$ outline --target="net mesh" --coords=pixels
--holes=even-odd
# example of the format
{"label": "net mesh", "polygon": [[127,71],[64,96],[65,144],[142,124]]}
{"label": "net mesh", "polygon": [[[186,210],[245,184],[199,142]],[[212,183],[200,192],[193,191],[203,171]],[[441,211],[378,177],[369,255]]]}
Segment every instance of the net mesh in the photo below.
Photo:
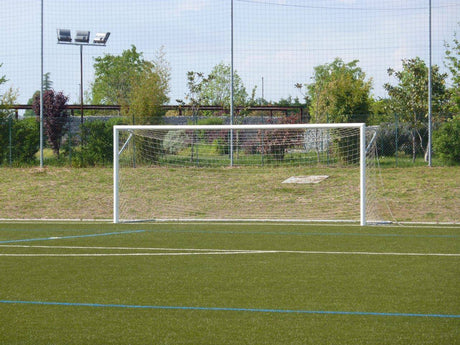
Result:
{"label": "net mesh", "polygon": [[[120,131],[119,146],[122,150],[119,156],[118,188],[119,192],[119,220],[190,220],[194,219],[213,220],[265,220],[358,221],[360,217],[360,159],[359,128],[287,128],[277,129],[255,128],[234,130],[222,129],[195,129],[190,126],[176,129],[137,129]],[[374,183],[375,158],[372,138],[369,134],[368,163],[369,167],[367,186]],[[371,204],[375,202],[374,189],[367,188],[367,197]],[[370,216],[375,219],[377,210],[369,205]]]}

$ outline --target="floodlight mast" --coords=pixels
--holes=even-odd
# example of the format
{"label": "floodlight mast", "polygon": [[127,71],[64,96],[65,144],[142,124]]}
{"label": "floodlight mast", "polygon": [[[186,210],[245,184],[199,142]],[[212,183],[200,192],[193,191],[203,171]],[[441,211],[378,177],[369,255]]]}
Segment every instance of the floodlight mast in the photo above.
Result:
{"label": "floodlight mast", "polygon": [[97,33],[93,43],[89,43],[90,41],[90,31],[84,31],[82,30],[76,31],[76,36],[73,44],[72,41],[71,30],[67,29],[57,29],[57,38],[58,44],[71,45],[75,45],[80,46],[80,101],[81,121],[82,125],[84,121],[83,98],[83,46],[105,46],[110,35],[110,32],[102,33]]}

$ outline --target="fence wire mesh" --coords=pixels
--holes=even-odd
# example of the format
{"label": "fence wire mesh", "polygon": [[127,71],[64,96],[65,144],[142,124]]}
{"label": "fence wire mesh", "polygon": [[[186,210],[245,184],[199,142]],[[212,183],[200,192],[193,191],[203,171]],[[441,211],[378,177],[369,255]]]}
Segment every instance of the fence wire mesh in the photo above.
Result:
{"label": "fence wire mesh", "polygon": [[[427,95],[423,94],[423,111],[413,118],[390,106],[391,87],[398,85],[398,72],[404,71],[405,63],[416,62],[427,68],[430,62],[446,92],[441,96],[433,90],[433,130],[458,112],[458,108],[447,107],[449,92],[454,95],[458,86],[446,59],[458,39],[460,11],[460,2],[449,0],[356,0],[352,1],[334,0],[188,0],[155,1],[147,0],[106,0],[90,1],[70,0],[8,0],[2,2],[0,65],[0,166],[37,165],[39,157],[39,131],[33,104],[42,83],[45,91],[61,92],[68,98],[65,115],[52,120],[60,133],[49,132],[45,121],[45,164],[80,166],[111,164],[111,127],[115,124],[192,124],[229,123],[231,117],[235,124],[277,123],[291,117],[297,122],[365,122],[379,129],[376,144],[382,167],[402,167],[424,165],[428,142]],[[360,95],[334,92],[324,82],[336,68],[349,71],[367,93],[364,109],[349,105]],[[70,30],[72,41],[58,44],[57,33],[60,28]],[[75,41],[77,31],[90,31],[89,44]],[[97,34],[111,32],[106,44],[92,43]],[[345,77],[334,81],[335,85],[350,85]],[[440,164],[434,151],[434,164]],[[426,74],[421,74],[418,79],[425,80]]]}

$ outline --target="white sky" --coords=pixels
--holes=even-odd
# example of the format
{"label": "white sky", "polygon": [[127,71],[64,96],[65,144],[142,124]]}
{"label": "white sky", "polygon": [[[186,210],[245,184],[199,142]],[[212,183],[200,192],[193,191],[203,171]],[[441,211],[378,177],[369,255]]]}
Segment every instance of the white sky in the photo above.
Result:
{"label": "white sky", "polygon": [[[274,101],[291,96],[300,96],[293,84],[310,82],[314,66],[330,62],[337,56],[348,61],[360,59],[359,65],[373,81],[375,96],[385,96],[381,86],[389,80],[386,72],[389,67],[400,68],[401,59],[419,56],[428,61],[428,0],[234,0],[234,66],[249,92],[257,85],[256,97],[261,97],[263,77],[265,98]],[[79,100],[80,66],[79,47],[56,44],[56,29],[90,30],[93,38],[96,32],[111,31],[111,36],[106,47],[87,47],[83,49],[84,89],[88,91],[93,80],[93,58],[107,53],[119,54],[133,44],[150,60],[162,45],[171,66],[171,104],[186,94],[186,73],[191,70],[209,73],[213,66],[223,61],[230,64],[231,30],[231,0],[44,0],[44,71],[49,72],[55,90],[62,91],[71,97],[71,103]],[[3,15],[0,24],[0,64],[0,75],[7,75],[8,83],[0,88],[0,95],[10,86],[19,89],[19,103],[25,103],[40,86],[40,0],[0,0]],[[442,65],[444,53],[443,41],[451,42],[455,31],[460,31],[460,0],[432,0],[433,63]]]}

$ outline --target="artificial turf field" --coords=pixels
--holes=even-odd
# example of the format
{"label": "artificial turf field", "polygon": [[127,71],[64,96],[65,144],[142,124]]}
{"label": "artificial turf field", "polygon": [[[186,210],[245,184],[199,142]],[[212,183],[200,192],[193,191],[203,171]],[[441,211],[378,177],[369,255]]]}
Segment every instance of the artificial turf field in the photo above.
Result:
{"label": "artificial turf field", "polygon": [[342,225],[262,224],[227,224],[221,223],[181,224],[159,223],[154,224],[62,223],[0,223],[0,344],[307,344],[460,344],[460,227],[450,227],[365,227]]}

